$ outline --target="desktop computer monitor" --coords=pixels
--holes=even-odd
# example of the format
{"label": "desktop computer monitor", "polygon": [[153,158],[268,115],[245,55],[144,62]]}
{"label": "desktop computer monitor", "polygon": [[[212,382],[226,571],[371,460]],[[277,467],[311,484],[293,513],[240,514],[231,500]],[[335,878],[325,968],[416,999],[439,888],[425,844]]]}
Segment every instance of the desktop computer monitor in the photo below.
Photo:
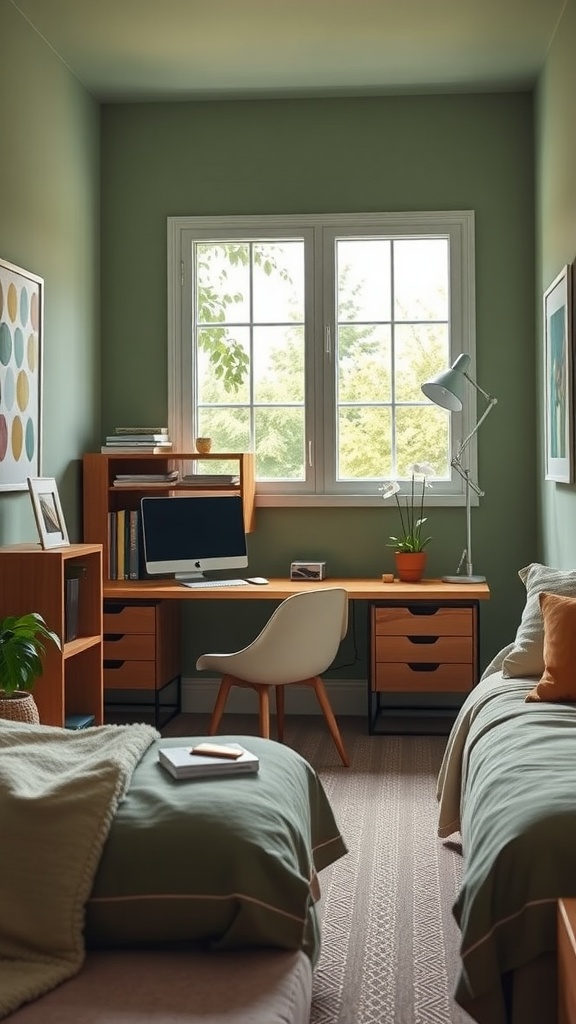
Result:
{"label": "desktop computer monitor", "polygon": [[210,495],[212,496],[146,497],[141,498],[141,517],[145,567],[148,574],[173,574],[177,580],[203,580],[205,570],[229,570],[245,568],[248,564],[246,537],[244,527],[242,499],[239,495]]}

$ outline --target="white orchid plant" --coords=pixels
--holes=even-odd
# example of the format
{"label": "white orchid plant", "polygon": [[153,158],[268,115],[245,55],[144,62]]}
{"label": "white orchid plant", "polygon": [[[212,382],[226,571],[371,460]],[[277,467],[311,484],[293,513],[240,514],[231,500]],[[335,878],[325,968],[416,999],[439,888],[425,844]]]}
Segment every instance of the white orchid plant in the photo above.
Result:
{"label": "white orchid plant", "polygon": [[401,489],[397,481],[392,481],[383,485],[380,489],[384,500],[394,497],[399,511],[401,524],[401,536],[390,536],[388,547],[393,547],[397,552],[409,553],[422,552],[431,540],[430,536],[422,537],[422,529],[427,520],[423,515],[424,507],[424,497],[426,488],[431,486],[428,482],[428,477],[432,476],[434,472],[433,468],[427,463],[416,463],[410,467],[411,479],[411,486],[410,493],[405,495],[403,501],[399,496]]}

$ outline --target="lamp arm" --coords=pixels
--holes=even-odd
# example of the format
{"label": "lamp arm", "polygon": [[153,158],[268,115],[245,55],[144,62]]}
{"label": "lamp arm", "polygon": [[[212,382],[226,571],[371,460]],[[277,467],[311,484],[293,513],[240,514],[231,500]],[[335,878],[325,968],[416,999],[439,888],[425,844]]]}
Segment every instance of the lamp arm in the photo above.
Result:
{"label": "lamp arm", "polygon": [[479,497],[483,497],[484,493],[481,489],[470,477],[469,470],[463,467],[461,461],[464,452],[488,415],[497,403],[497,399],[486,392],[471,378],[465,372],[464,375],[471,384],[486,400],[488,404],[484,411],[470,432],[461,442],[456,453],[450,462],[452,466],[469,485]]}

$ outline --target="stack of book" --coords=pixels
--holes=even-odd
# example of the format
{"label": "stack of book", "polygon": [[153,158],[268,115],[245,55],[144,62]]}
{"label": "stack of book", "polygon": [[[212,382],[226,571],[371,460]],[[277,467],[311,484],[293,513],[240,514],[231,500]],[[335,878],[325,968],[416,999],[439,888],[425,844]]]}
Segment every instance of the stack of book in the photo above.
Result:
{"label": "stack of book", "polygon": [[105,443],[101,448],[101,453],[122,454],[140,453],[145,454],[161,454],[170,450],[172,446],[167,427],[115,427],[115,433],[106,437]]}
{"label": "stack of book", "polygon": [[184,779],[251,774],[259,770],[259,758],[240,745],[235,743],[217,745],[207,742],[194,747],[186,746],[161,747],[158,752],[159,763],[176,779]]}
{"label": "stack of book", "polygon": [[121,488],[133,488],[143,490],[156,487],[163,488],[178,483],[180,475],[177,469],[164,473],[145,473],[117,474],[114,479],[113,486]]}

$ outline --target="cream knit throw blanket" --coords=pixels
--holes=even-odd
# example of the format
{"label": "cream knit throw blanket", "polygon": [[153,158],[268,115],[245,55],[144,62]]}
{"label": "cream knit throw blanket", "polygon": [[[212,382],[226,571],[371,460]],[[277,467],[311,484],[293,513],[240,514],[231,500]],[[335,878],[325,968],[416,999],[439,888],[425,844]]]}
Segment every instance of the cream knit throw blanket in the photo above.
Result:
{"label": "cream knit throw blanket", "polygon": [[84,959],[83,925],[85,905],[116,808],[126,792],[135,766],[158,733],[148,725],[106,726],[75,732],[59,728],[24,724],[0,719],[0,1018],[55,987],[80,969]]}

